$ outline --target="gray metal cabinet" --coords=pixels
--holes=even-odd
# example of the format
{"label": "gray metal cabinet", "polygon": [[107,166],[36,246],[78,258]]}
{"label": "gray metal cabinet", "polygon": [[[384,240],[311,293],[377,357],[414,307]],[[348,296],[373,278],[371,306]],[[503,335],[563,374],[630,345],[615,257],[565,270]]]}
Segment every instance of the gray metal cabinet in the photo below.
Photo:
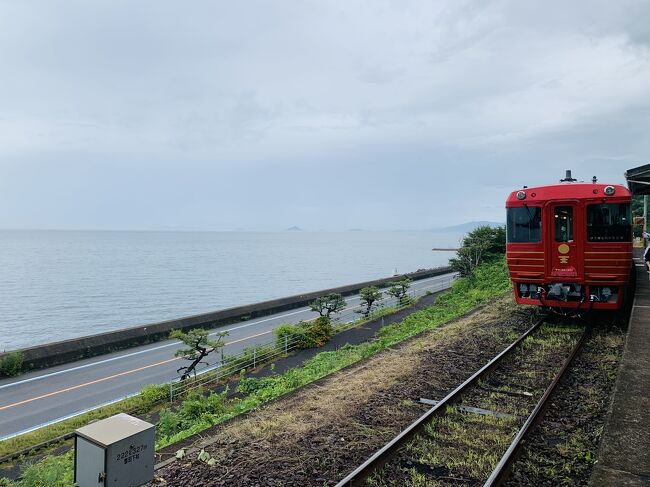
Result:
{"label": "gray metal cabinet", "polygon": [[80,487],[132,487],[139,486],[153,479],[155,441],[155,426],[149,423],[123,413],[85,426],[75,431],[75,486]]}

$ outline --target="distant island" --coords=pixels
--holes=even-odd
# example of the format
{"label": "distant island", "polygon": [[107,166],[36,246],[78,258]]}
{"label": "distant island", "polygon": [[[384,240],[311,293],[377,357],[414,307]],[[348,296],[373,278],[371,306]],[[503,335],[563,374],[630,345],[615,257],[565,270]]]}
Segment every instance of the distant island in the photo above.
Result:
{"label": "distant island", "polygon": [[287,227],[286,231],[302,231],[302,229],[300,227],[296,226],[292,226],[288,228]]}
{"label": "distant island", "polygon": [[479,227],[484,226],[496,227],[505,225],[501,222],[479,221],[473,221],[451,226],[431,229],[431,231],[438,232],[460,232],[465,233],[470,232],[474,230]]}

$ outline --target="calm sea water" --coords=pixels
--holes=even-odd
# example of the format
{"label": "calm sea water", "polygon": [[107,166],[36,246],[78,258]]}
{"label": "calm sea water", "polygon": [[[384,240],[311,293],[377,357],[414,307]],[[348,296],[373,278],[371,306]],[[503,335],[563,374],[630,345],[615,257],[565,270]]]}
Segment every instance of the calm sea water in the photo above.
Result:
{"label": "calm sea water", "polygon": [[401,273],[445,264],[450,254],[430,251],[432,247],[458,244],[459,235],[422,232],[287,232],[269,233],[237,232],[176,232],[0,231],[0,351],[8,350],[168,319],[391,275],[396,269]]}

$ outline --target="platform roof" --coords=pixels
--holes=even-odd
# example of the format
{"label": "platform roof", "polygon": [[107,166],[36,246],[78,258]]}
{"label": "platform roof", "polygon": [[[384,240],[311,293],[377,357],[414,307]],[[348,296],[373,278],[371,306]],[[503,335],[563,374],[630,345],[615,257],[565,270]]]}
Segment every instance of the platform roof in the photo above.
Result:
{"label": "platform roof", "polygon": [[635,168],[629,169],[624,173],[627,180],[628,187],[634,195],[650,195],[650,164],[646,164]]}

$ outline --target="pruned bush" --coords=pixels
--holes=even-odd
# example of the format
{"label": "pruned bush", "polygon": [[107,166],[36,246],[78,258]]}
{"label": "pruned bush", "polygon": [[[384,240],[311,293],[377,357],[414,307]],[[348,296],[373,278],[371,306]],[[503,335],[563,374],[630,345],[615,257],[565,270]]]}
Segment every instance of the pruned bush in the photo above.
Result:
{"label": "pruned bush", "polygon": [[306,334],[310,342],[314,344],[315,347],[322,347],[331,339],[334,331],[330,319],[326,316],[321,316],[314,320],[307,329]]}
{"label": "pruned bush", "polygon": [[302,321],[295,325],[288,324],[284,324],[275,329],[276,341],[276,346],[281,349],[285,347],[285,342],[290,348],[299,349],[306,349],[320,347],[329,341],[333,335],[334,331],[331,321],[327,316],[320,316],[313,321],[307,322]]}
{"label": "pruned bush", "polygon": [[23,364],[23,354],[18,351],[14,352],[10,352],[3,356],[0,360],[0,376],[10,377],[17,375],[22,372]]}
{"label": "pruned bush", "polygon": [[[251,391],[248,395],[227,401],[224,393],[216,398],[202,398],[188,394],[188,399],[199,402],[186,407],[180,406],[179,412],[162,411],[156,432],[160,435],[157,444],[158,449],[200,433],[213,425],[243,413],[254,410],[267,402],[361,360],[372,356],[409,338],[442,325],[470,310],[478,304],[485,303],[510,290],[511,285],[504,257],[493,262],[485,264],[477,268],[473,279],[459,278],[454,284],[451,291],[440,296],[434,305],[413,313],[400,322],[386,325],[377,332],[376,339],[356,345],[346,345],[334,351],[321,352],[301,365],[274,376],[254,379],[245,379],[241,386],[243,391]],[[62,456],[50,456],[23,471],[23,480],[15,482],[0,478],[0,486],[21,487],[44,486],[60,487],[72,485],[71,479],[73,466],[72,451]]]}
{"label": "pruned bush", "polygon": [[318,312],[320,316],[329,318],[333,314],[339,313],[344,310],[347,304],[341,293],[330,293],[328,294],[317,298],[309,304],[310,307],[313,311]]}
{"label": "pruned bush", "polygon": [[374,305],[381,300],[383,295],[381,291],[375,286],[368,286],[370,287],[365,287],[360,290],[359,293],[361,304],[364,308],[360,310],[356,310],[355,312],[362,313],[364,317],[368,317],[370,314]]}
{"label": "pruned bush", "polygon": [[390,288],[386,291],[389,295],[394,297],[398,300],[399,306],[406,306],[411,304],[412,300],[407,294],[412,282],[409,278],[405,278],[398,281],[394,281],[389,283]]}
{"label": "pruned bush", "polygon": [[302,321],[297,324],[283,324],[276,328],[274,331],[276,338],[276,347],[279,349],[284,349],[286,344],[287,348],[304,349],[313,348],[315,345],[308,335],[307,331],[309,324]]}

